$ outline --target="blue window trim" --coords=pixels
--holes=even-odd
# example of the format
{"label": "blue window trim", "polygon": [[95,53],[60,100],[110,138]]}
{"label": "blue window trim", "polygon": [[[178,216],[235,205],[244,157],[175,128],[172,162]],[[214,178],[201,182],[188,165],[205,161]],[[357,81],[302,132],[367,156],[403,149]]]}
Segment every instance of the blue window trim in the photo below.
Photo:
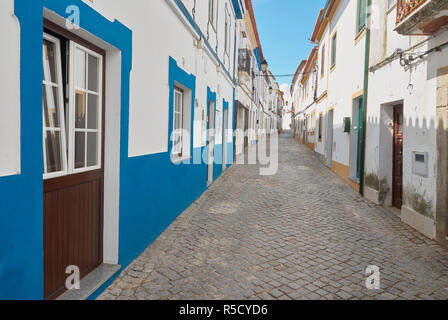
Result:
{"label": "blue window trim", "polygon": [[232,0],[232,3],[235,13],[237,19],[241,19],[243,18],[244,8],[243,3],[242,5],[242,0]]}
{"label": "blue window trim", "polygon": [[193,156],[193,146],[194,124],[194,116],[196,89],[196,78],[193,74],[189,74],[179,67],[176,60],[170,56],[169,59],[169,113],[168,150],[171,156],[173,144],[172,146],[171,136],[173,131],[174,94],[174,90],[176,82],[187,88],[191,91],[191,108],[190,141],[190,156]]}
{"label": "blue window trim", "polygon": [[261,68],[261,62],[262,64],[261,58],[260,51],[259,47],[256,47],[254,50],[254,55],[255,55],[258,66],[258,69],[260,72]]}

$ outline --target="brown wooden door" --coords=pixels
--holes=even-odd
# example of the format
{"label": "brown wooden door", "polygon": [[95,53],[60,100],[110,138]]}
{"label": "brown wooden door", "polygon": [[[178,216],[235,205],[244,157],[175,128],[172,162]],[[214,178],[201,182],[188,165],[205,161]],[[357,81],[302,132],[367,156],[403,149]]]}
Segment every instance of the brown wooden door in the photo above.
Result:
{"label": "brown wooden door", "polygon": [[66,291],[67,267],[74,266],[79,268],[81,278],[86,275],[102,263],[104,164],[104,111],[105,52],[46,20],[44,33],[43,62],[43,100],[44,190],[43,201],[44,209],[44,299],[54,299]]}
{"label": "brown wooden door", "polygon": [[394,107],[394,118],[393,157],[393,205],[401,210],[402,204],[402,197],[403,189],[402,185],[403,175],[403,106],[399,105]]}
{"label": "brown wooden door", "polygon": [[86,275],[102,263],[102,255],[103,195],[103,172],[99,171],[45,181],[44,186],[44,291],[46,299],[53,299],[66,291],[65,281],[68,276],[66,268],[72,265],[79,267],[81,278]]}

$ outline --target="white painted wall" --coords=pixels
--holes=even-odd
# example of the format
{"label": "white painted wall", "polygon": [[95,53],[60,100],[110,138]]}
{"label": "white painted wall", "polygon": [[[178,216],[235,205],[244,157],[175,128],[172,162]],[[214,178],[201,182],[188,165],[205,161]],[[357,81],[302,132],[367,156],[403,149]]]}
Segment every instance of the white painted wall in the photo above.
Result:
{"label": "white painted wall", "polygon": [[0,79],[0,95],[2,98],[1,107],[2,115],[0,118],[0,176],[4,176],[18,174],[21,172],[20,165],[20,90],[19,88],[20,74],[19,35],[20,30],[18,21],[14,14],[14,7],[13,0],[4,0],[0,2],[0,40],[3,44],[0,53],[0,70],[2,70],[2,76]]}
{"label": "white painted wall", "polygon": [[[168,56],[173,57],[181,68],[196,76],[196,97],[198,105],[195,109],[195,120],[200,122],[194,125],[194,148],[203,145],[201,137],[201,120],[202,110],[207,110],[207,86],[217,94],[217,110],[222,116],[223,98],[229,103],[229,124],[233,123],[233,86],[230,79],[221,71],[217,71],[218,63],[207,48],[199,49],[193,45],[198,36],[188,24],[187,20],[183,18],[172,0],[140,1],[134,5],[126,5],[124,0],[95,0],[92,6],[101,13],[115,17],[133,31],[133,67],[131,75],[131,82],[129,132],[129,156],[138,156],[168,151],[168,101],[169,97],[168,76]],[[235,17],[229,0],[217,1],[216,16],[216,31],[208,23],[208,1],[196,1],[195,19],[203,33],[208,39],[213,49],[217,49],[217,54],[233,77]],[[224,51],[224,23],[226,9],[230,14],[230,45],[228,56]],[[192,15],[194,4],[193,0],[184,0],[184,5]],[[217,132],[216,144],[222,144],[222,133]],[[230,134],[226,141],[232,142]]]}
{"label": "white painted wall", "polygon": [[[169,97],[168,78],[168,57],[172,56],[185,71],[197,76],[196,97],[199,105],[195,110],[195,120],[201,120],[201,110],[206,109],[207,85],[217,94],[217,108],[222,115],[222,99],[229,102],[229,126],[233,121],[233,84],[227,75],[217,69],[218,62],[207,48],[199,49],[194,46],[194,39],[198,37],[170,0],[146,1],[139,1],[130,6],[124,0],[95,0],[95,2],[84,1],[109,19],[117,19],[133,31],[133,66],[130,85],[129,156],[138,156],[168,151],[168,101]],[[0,38],[9,45],[3,47],[0,53],[1,69],[6,76],[1,78],[0,87],[2,97],[3,115],[0,119],[0,176],[20,173],[20,145],[19,58],[19,24],[13,13],[13,0],[5,0],[0,3]],[[235,16],[229,0],[217,1],[216,16],[216,33],[208,24],[208,1],[197,1],[195,18],[203,33],[209,36],[209,40],[232,77],[234,56]],[[230,37],[228,55],[224,50],[224,25],[226,9],[230,16]],[[202,145],[200,124],[194,126],[194,148]],[[185,0],[184,4],[191,13],[194,0]],[[217,133],[217,143],[222,144],[222,132]],[[230,133],[227,138],[227,142],[233,141]]]}
{"label": "white painted wall", "polygon": [[[357,1],[343,0],[340,3],[331,22],[331,30],[327,35],[325,42],[327,43],[327,58],[328,90],[327,107],[334,107],[334,133],[333,160],[342,164],[348,167],[350,160],[350,134],[344,132],[344,126],[343,119],[346,117],[352,117],[352,96],[356,93],[363,89],[364,81],[365,45],[365,36],[359,41],[355,43],[356,35]],[[335,32],[337,32],[336,64],[334,69],[330,72],[331,46],[331,38]],[[317,151],[325,155],[326,143],[323,138],[322,143],[318,143]],[[319,108],[317,114],[322,111],[325,116],[327,113],[327,109]]]}
{"label": "white painted wall", "polygon": [[[341,0],[330,22],[326,27],[318,44],[316,66],[309,70],[317,69],[317,73],[310,74],[302,87],[296,83],[294,87],[297,105],[296,110],[305,112],[297,120],[309,119],[307,126],[308,131],[315,130],[315,136],[308,139],[308,143],[316,143],[315,151],[323,156],[327,156],[327,134],[328,112],[329,108],[334,107],[333,133],[333,160],[348,167],[350,160],[350,134],[344,132],[343,118],[352,116],[352,96],[363,89],[364,77],[365,37],[356,42],[356,29],[357,1]],[[336,67],[331,71],[331,53],[332,37],[337,31]],[[319,116],[322,112],[322,140],[318,140],[319,126]],[[316,75],[317,77],[317,88],[316,97],[322,99],[314,104],[314,89],[316,85]],[[322,74],[322,54],[325,45],[325,61]],[[311,122],[311,114],[314,113],[314,118]]]}
{"label": "white painted wall", "polygon": [[[438,126],[436,122],[436,103],[437,69],[448,65],[448,49],[433,53],[410,69],[400,66],[399,59],[396,59],[377,70],[369,73],[369,95],[367,111],[368,122],[366,147],[367,152],[370,156],[366,158],[366,173],[377,173],[380,179],[387,176],[389,187],[393,185],[390,177],[392,160],[388,157],[389,147],[384,144],[391,132],[384,123],[389,120],[391,114],[387,115],[387,109],[392,103],[402,101],[404,105],[404,117],[403,184],[403,188],[415,188],[419,193],[424,194],[428,201],[432,201],[435,209],[436,197],[437,159],[436,131]],[[423,44],[411,52],[423,52],[445,41],[448,37],[448,31],[441,31],[432,39],[420,36],[402,36],[394,31],[396,15],[396,9],[386,11],[386,0],[378,1],[375,15],[384,24],[378,24],[372,33],[371,66],[376,65],[394,52],[398,48],[405,50],[419,43]],[[419,176],[412,173],[412,155],[414,151],[429,153],[429,173],[428,177]]]}

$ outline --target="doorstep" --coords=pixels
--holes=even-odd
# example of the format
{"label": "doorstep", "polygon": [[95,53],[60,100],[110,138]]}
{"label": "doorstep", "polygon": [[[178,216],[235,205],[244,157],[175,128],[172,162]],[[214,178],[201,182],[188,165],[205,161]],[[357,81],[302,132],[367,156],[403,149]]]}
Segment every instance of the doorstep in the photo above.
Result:
{"label": "doorstep", "polygon": [[389,206],[385,207],[386,209],[398,217],[401,218],[402,211],[396,207],[392,206]]}
{"label": "doorstep", "polygon": [[89,298],[97,290],[105,283],[111,278],[121,269],[121,265],[102,264],[97,268],[90,273],[80,281],[80,290],[71,290],[67,291],[56,299],[59,300],[85,300]]}

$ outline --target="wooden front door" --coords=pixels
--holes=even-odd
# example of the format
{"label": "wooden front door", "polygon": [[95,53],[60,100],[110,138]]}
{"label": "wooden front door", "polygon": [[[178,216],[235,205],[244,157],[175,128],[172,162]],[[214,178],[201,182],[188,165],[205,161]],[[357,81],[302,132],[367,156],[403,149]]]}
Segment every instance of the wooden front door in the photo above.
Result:
{"label": "wooden front door", "polygon": [[394,118],[393,157],[393,205],[401,210],[402,204],[402,194],[403,190],[402,186],[403,174],[403,105],[399,105],[394,107]]}
{"label": "wooden front door", "polygon": [[104,52],[46,21],[45,26],[43,49],[43,132],[44,224],[44,299],[53,299],[66,291],[67,267],[74,266],[78,268],[82,278],[102,263],[104,156]]}

